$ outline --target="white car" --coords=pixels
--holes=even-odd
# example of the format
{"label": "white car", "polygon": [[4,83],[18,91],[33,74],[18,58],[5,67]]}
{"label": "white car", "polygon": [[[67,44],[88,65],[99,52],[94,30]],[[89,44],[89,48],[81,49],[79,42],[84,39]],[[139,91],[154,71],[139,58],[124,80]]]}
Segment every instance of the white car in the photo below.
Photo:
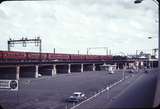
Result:
{"label": "white car", "polygon": [[65,100],[68,102],[79,102],[85,99],[86,99],[85,94],[84,94],[81,92],[74,92],[73,95],[72,95],[68,98]]}
{"label": "white car", "polygon": [[38,77],[42,77],[42,74],[38,74]]}

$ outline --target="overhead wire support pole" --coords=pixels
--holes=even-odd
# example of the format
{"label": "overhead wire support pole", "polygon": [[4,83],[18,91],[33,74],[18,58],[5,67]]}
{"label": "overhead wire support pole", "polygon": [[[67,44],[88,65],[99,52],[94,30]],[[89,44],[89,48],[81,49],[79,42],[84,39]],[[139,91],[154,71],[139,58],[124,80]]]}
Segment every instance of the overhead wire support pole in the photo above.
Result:
{"label": "overhead wire support pole", "polygon": [[42,58],[41,59],[42,51],[42,43],[41,45],[42,42],[40,38],[39,43],[40,45],[39,46],[40,58],[40,62]]}
{"label": "overhead wire support pole", "polygon": [[42,39],[41,41],[40,37],[36,37],[35,39],[30,39],[22,37],[22,39],[16,40],[10,38],[8,41],[8,51],[11,51],[11,47],[14,47],[15,44],[22,44],[23,47],[26,47],[27,45],[27,43],[35,43],[35,46],[39,46],[39,48],[40,60],[41,60],[42,46]]}
{"label": "overhead wire support pole", "polygon": [[10,51],[10,42],[8,40],[8,51]]}

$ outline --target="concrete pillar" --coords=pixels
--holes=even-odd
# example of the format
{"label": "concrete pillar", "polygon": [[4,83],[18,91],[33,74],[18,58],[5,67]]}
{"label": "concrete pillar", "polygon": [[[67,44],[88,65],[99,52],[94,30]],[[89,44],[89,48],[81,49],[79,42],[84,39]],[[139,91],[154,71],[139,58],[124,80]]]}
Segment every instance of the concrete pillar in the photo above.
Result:
{"label": "concrete pillar", "polygon": [[125,63],[124,66],[124,70],[128,69],[127,68],[127,63]]}
{"label": "concrete pillar", "polygon": [[116,66],[115,70],[116,68],[117,70],[117,63],[113,64]]}
{"label": "concrete pillar", "polygon": [[144,62],[142,60],[140,63],[140,67],[141,69],[144,68]]}
{"label": "concrete pillar", "polygon": [[117,68],[119,71],[119,64],[117,62]]}
{"label": "concrete pillar", "polygon": [[57,72],[56,65],[53,65],[52,73],[52,77],[54,74],[55,76]]}
{"label": "concrete pillar", "polygon": [[83,64],[81,64],[81,72],[83,72],[84,71],[83,66]]}
{"label": "concrete pillar", "polygon": [[139,61],[137,61],[136,65],[137,71],[139,68]]}
{"label": "concrete pillar", "polygon": [[114,64],[114,71],[115,71],[117,66]]}
{"label": "concrete pillar", "polygon": [[20,68],[20,66],[16,66],[16,79],[19,80]]}
{"label": "concrete pillar", "polygon": [[149,68],[151,68],[151,64],[149,60],[149,64],[148,62],[149,66]]}
{"label": "concrete pillar", "polygon": [[35,67],[35,78],[38,78],[38,70],[39,66],[37,64]]}
{"label": "concrete pillar", "polygon": [[93,71],[95,71],[96,67],[94,63],[93,66]]}
{"label": "concrete pillar", "polygon": [[128,63],[126,63],[126,70],[128,67]]}
{"label": "concrete pillar", "polygon": [[153,67],[153,61],[151,61],[151,70]]}
{"label": "concrete pillar", "polygon": [[146,63],[147,64],[145,60],[144,62],[144,67],[146,67]]}
{"label": "concrete pillar", "polygon": [[125,67],[125,64],[122,64],[122,68],[124,71]]}
{"label": "concrete pillar", "polygon": [[71,71],[71,64],[68,64],[68,72],[70,75]]}

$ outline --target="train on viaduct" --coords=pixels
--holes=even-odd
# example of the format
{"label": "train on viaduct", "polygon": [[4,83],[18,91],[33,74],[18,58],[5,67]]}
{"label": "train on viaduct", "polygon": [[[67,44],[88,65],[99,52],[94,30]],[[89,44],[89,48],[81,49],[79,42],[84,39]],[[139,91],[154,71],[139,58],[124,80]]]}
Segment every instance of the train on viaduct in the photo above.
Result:
{"label": "train on viaduct", "polygon": [[129,66],[129,63],[132,63],[136,60],[127,60],[129,59],[125,56],[121,56],[103,55],[93,55],[77,54],[73,54],[53,53],[46,53],[30,52],[10,51],[0,51],[0,76],[3,80],[3,78],[8,79],[18,79],[21,77],[31,77],[38,78],[38,77],[39,74],[44,75],[52,75],[52,76],[59,73],[66,73],[77,72],[92,71],[96,71],[100,70],[100,66],[104,64],[116,65],[116,69],[120,69],[124,67],[124,65]]}
{"label": "train on viaduct", "polygon": [[4,62],[5,61],[40,61],[38,60],[45,61],[65,61],[76,60],[74,61],[81,60],[105,60],[109,61],[107,60],[111,60],[114,58],[110,55],[87,55],[75,54],[71,54],[55,53],[46,53],[30,52],[25,52],[13,51],[15,52],[11,51],[0,51],[0,60]]}

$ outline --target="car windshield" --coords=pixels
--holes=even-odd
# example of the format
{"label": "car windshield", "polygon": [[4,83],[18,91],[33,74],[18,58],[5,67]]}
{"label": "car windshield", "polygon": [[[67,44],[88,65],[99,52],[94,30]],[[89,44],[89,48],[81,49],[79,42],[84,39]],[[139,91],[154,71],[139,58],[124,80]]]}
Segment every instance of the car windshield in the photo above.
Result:
{"label": "car windshield", "polygon": [[73,94],[73,96],[77,97],[81,94]]}

